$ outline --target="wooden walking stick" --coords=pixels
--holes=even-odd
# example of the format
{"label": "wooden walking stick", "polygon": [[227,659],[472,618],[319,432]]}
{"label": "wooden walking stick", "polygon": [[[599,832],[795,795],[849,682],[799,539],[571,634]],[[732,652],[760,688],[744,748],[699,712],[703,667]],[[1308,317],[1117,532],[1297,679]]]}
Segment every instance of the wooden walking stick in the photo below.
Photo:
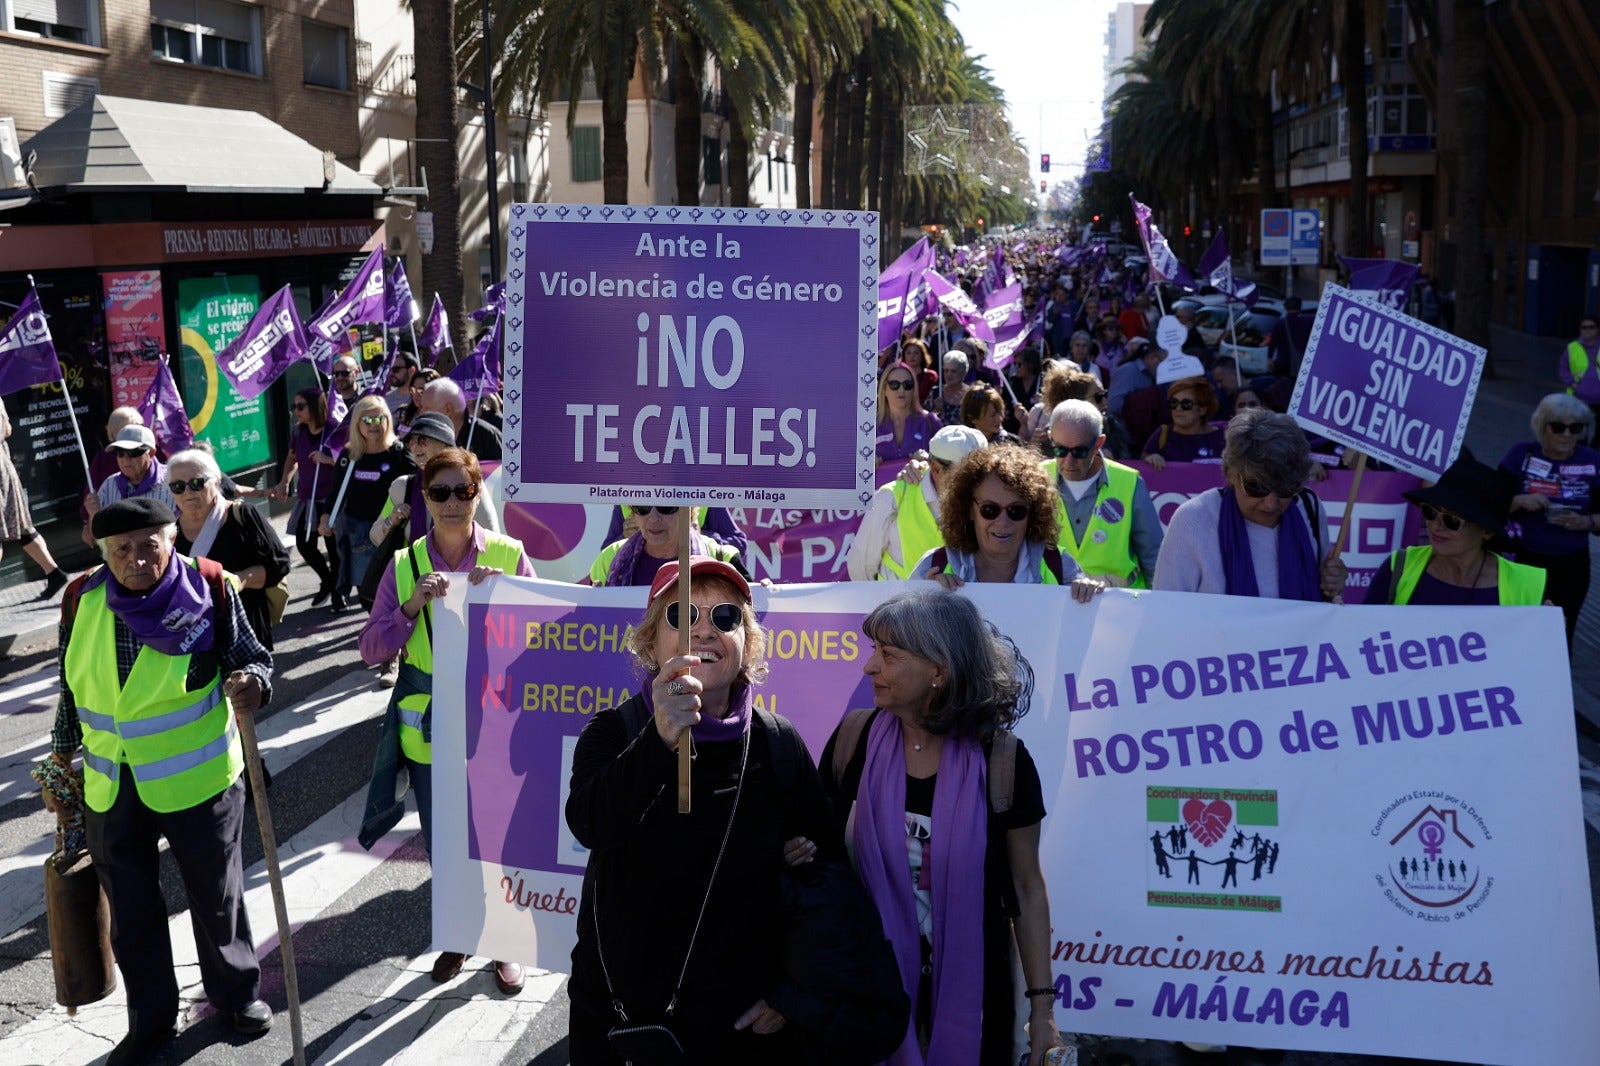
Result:
{"label": "wooden walking stick", "polygon": [[[691,649],[691,610],[690,529],[694,514],[687,508],[680,510],[682,516],[679,543],[679,565],[677,594],[679,603],[678,649],[679,655],[687,655]],[[686,729],[679,739],[678,758],[677,808],[680,814],[691,813],[691,733]]]}
{"label": "wooden walking stick", "polygon": [[252,715],[236,715],[253,795],[277,922],[291,1029],[294,1066],[305,1066],[306,1061],[300,1003],[292,943],[292,932],[287,912],[272,820]]}

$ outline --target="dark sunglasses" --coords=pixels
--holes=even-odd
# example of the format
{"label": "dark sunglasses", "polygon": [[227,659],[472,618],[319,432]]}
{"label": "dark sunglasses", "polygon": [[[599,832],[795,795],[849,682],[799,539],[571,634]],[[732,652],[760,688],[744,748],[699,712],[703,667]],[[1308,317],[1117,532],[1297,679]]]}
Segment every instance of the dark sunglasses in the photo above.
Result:
{"label": "dark sunglasses", "polygon": [[332,371],[332,377],[349,377],[353,375],[355,371],[336,369]]}
{"label": "dark sunglasses", "polygon": [[1235,403],[1235,410],[1259,409],[1262,405],[1259,401],[1245,401]]}
{"label": "dark sunglasses", "polygon": [[1079,445],[1070,447],[1052,442],[1050,448],[1052,455],[1058,459],[1070,457],[1076,460],[1084,460],[1094,453],[1097,446],[1093,443]]}
{"label": "dark sunglasses", "polygon": [[680,508],[676,506],[667,507],[655,506],[657,507],[646,506],[642,507],[638,506],[632,506],[631,509],[635,516],[640,517],[645,517],[650,515],[653,511],[663,516],[669,517],[676,514]]}
{"label": "dark sunglasses", "polygon": [[469,484],[450,486],[437,484],[428,486],[424,491],[428,498],[436,503],[445,503],[453,494],[457,500],[469,501],[475,498],[479,492],[478,486]]}
{"label": "dark sunglasses", "polygon": [[1276,489],[1265,486],[1253,480],[1245,480],[1241,482],[1241,487],[1245,495],[1253,499],[1261,499],[1274,494],[1281,499],[1292,499],[1300,492],[1299,487],[1290,490]]}
{"label": "dark sunglasses", "polygon": [[385,417],[378,415],[363,416],[360,420],[361,425],[379,425],[385,422]]}
{"label": "dark sunglasses", "polygon": [[915,382],[907,379],[891,379],[886,382],[886,388],[891,391],[900,391],[915,389]]}
{"label": "dark sunglasses", "polygon": [[1547,424],[1547,428],[1553,433],[1559,435],[1563,434],[1580,435],[1584,433],[1587,427],[1583,422],[1565,423],[1552,421]]}
{"label": "dark sunglasses", "polygon": [[169,480],[168,487],[173,494],[183,494],[187,492],[200,492],[211,479],[202,476],[184,480]]}
{"label": "dark sunglasses", "polygon": [[1012,522],[1019,522],[1025,520],[1030,514],[1030,505],[1021,502],[1013,503],[1004,507],[992,501],[985,501],[978,505],[979,515],[986,521],[995,521],[1003,511]]}
{"label": "dark sunglasses", "polygon": [[1181,410],[1188,411],[1194,409],[1197,405],[1195,400],[1184,398],[1186,399],[1175,399],[1169,400],[1168,404],[1169,410]]}
{"label": "dark sunglasses", "polygon": [[308,404],[304,402],[297,402],[292,405],[292,409],[297,411],[309,409]]}
{"label": "dark sunglasses", "polygon": [[1445,529],[1452,532],[1459,531],[1462,527],[1466,520],[1458,515],[1446,512],[1430,504],[1420,504],[1419,509],[1425,522],[1430,523],[1437,521],[1441,523]]}
{"label": "dark sunglasses", "polygon": [[[710,607],[710,619],[713,626],[722,633],[734,633],[743,623],[743,610],[740,605],[732,603],[721,603]],[[674,600],[668,603],[665,612],[665,620],[668,626],[675,631],[679,629],[680,613],[680,601]],[[697,625],[700,617],[700,608],[692,602],[689,606],[690,627]]]}

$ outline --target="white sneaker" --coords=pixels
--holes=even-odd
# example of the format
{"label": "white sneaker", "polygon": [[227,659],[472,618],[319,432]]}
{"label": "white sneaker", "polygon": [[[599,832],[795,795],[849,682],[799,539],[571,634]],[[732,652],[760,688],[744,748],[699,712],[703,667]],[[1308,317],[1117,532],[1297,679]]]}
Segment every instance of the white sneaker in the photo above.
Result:
{"label": "white sneaker", "polygon": [[394,688],[398,678],[398,657],[389,660],[380,667],[377,682],[379,688]]}

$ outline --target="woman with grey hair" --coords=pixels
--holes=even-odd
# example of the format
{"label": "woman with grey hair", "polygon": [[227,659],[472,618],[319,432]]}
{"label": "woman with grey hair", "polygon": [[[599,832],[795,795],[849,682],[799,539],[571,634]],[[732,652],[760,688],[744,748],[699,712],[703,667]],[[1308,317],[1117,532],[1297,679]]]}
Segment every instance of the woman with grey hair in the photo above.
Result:
{"label": "woman with grey hair", "polygon": [[936,413],[942,425],[961,425],[961,405],[968,387],[965,380],[970,367],[967,355],[960,350],[951,350],[944,355],[941,362],[942,368]]}
{"label": "woman with grey hair", "polygon": [[1346,577],[1346,565],[1331,549],[1320,502],[1304,486],[1313,465],[1303,431],[1290,416],[1262,410],[1242,412],[1228,424],[1222,462],[1226,486],[1189,499],[1174,512],[1163,539],[1153,585],[1157,589],[1313,601],[1340,600]]}
{"label": "woman with grey hair", "polygon": [[893,597],[875,608],[862,623],[873,649],[863,669],[871,682],[875,708],[849,712],[824,747],[820,768],[837,823],[846,835],[857,871],[879,910],[913,1009],[904,1042],[886,1061],[891,1064],[1011,1062],[1015,1004],[1009,948],[1015,935],[1030,1008],[1030,1064],[1060,1042],[1053,1013],[1049,907],[1038,849],[1045,806],[1034,762],[1011,729],[1028,710],[1035,679],[1020,651],[963,596],[930,586]]}
{"label": "woman with grey hair", "polygon": [[275,612],[280,618],[288,591],[279,587],[290,571],[290,553],[261,512],[246,502],[229,503],[221,491],[223,475],[212,453],[198,446],[172,455],[165,469],[166,483],[175,501],[178,530],[176,550],[187,557],[212,559],[238,578],[241,605],[258,641],[270,652],[274,646],[272,628]]}
{"label": "woman with grey hair", "polygon": [[1597,530],[1596,508],[1600,498],[1595,489],[1600,480],[1600,450],[1584,445],[1594,427],[1594,414],[1584,402],[1562,392],[1543,397],[1530,420],[1535,440],[1515,443],[1498,465],[1517,477],[1519,490],[1512,500],[1509,533],[1513,534],[1516,562],[1534,565],[1546,571],[1546,595],[1563,610],[1570,650],[1577,620],[1590,586],[1589,536]]}

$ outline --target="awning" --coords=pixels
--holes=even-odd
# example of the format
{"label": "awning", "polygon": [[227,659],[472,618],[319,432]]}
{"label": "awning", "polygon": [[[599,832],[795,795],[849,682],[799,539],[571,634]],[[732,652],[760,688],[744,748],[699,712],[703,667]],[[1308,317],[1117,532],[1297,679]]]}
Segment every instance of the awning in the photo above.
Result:
{"label": "awning", "polygon": [[382,189],[308,142],[256,112],[96,95],[36,134],[20,148],[25,162],[33,152],[31,172],[35,186],[42,191],[89,192],[155,192],[303,194],[382,196]]}

